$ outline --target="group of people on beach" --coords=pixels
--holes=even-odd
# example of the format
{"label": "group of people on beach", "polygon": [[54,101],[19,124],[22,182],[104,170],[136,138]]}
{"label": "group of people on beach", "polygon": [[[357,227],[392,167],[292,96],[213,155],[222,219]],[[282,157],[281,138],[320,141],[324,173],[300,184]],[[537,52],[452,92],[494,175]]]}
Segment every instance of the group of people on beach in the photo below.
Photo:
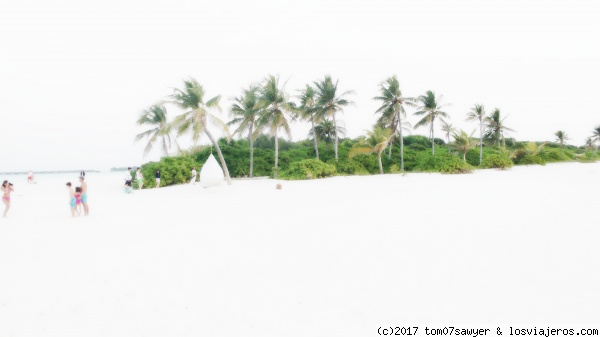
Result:
{"label": "group of people on beach", "polygon": [[[127,172],[124,178],[125,181],[124,188],[125,193],[130,193],[133,191],[132,180],[133,179],[132,172],[132,168],[128,166]],[[135,179],[138,185],[138,190],[142,189],[144,183],[144,179],[139,166],[135,173]],[[156,184],[155,188],[160,188],[160,170],[156,170],[155,175],[155,180]]]}
{"label": "group of people on beach", "polygon": [[80,182],[80,186],[73,189],[71,182],[67,182],[66,186],[69,192],[69,204],[71,211],[73,217],[81,215],[82,208],[85,215],[89,215],[89,209],[87,199],[87,184],[84,176],[85,174],[82,170],[82,174],[79,178]]}
{"label": "group of people on beach", "polygon": [[[133,190],[132,181],[134,176],[132,174],[132,168],[128,166],[127,172],[124,178],[125,183],[124,184],[124,189],[125,193],[131,193]],[[144,184],[144,180],[142,172],[140,167],[137,167],[135,174],[135,179],[137,182],[138,190],[141,190]],[[155,170],[155,181],[156,183],[155,188],[160,188],[161,176],[160,170]],[[197,174],[196,167],[194,166],[191,172],[192,176],[190,184],[196,184]]]}
{"label": "group of people on beach", "polygon": [[[81,171],[79,179],[80,183],[80,186],[74,188],[71,182],[65,183],[69,193],[69,204],[72,216],[79,216],[83,213],[85,216],[89,215],[89,209],[87,199],[87,184],[85,181],[85,171]],[[9,209],[10,209],[10,195],[14,190],[13,184],[6,180],[2,183],[2,201],[6,206],[2,217],[6,217]],[[132,180],[132,168],[129,166],[126,174],[124,187],[126,193],[130,193],[133,191]],[[135,172],[135,178],[138,185],[138,189],[142,189],[144,183],[144,179],[139,166]],[[196,167],[193,167],[191,173],[192,175],[190,184],[195,184],[197,179],[197,174]],[[161,175],[160,170],[156,170],[155,174],[156,188],[160,187],[160,183]],[[33,183],[33,173],[30,171],[28,175],[28,183]]]}

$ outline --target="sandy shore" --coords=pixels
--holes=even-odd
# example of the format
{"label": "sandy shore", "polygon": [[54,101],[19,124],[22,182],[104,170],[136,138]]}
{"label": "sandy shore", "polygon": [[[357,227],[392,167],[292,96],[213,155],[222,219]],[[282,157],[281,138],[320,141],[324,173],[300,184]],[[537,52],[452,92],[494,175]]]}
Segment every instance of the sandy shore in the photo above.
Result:
{"label": "sandy shore", "polygon": [[471,325],[494,328],[499,325],[597,324],[600,310],[600,263],[598,189],[600,185],[600,164],[565,163],[513,168],[507,171],[481,170],[469,175],[414,174],[335,178],[309,181],[283,181],[283,190],[275,190],[275,180],[236,180],[233,185],[206,189],[192,184],[123,194],[118,175],[89,176],[91,216],[71,219],[64,183],[19,186],[8,219],[0,219],[0,336],[220,336],[233,334],[245,336],[375,336],[379,326]]}

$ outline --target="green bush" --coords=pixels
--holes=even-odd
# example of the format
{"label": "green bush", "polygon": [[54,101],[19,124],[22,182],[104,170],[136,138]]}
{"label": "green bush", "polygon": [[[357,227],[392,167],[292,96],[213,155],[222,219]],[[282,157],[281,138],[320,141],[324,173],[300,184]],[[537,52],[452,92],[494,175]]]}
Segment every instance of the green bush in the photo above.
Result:
{"label": "green bush", "polygon": [[412,135],[403,137],[404,139],[404,146],[409,146],[415,144],[421,145],[424,148],[429,148],[431,147],[431,143],[428,137],[423,136],[419,135]]}
{"label": "green bush", "polygon": [[566,148],[562,149],[558,148],[550,148],[549,149],[547,145],[546,148],[538,154],[545,162],[551,162],[568,161],[573,160],[574,156],[574,152]]}
{"label": "green bush", "polygon": [[316,159],[307,159],[296,162],[290,164],[288,169],[284,171],[281,171],[280,178],[294,180],[299,180],[321,178],[336,175],[336,170],[335,166],[328,164]]}
{"label": "green bush", "polygon": [[408,145],[406,148],[416,151],[424,151],[430,149],[430,145],[429,147],[419,143],[415,143]]}
{"label": "green bush", "polygon": [[368,175],[369,171],[360,163],[352,159],[339,159],[336,163],[335,159],[331,159],[326,163],[335,166],[337,174],[348,175]]}
{"label": "green bush", "polygon": [[430,172],[438,172],[450,174],[465,173],[473,172],[473,167],[456,156],[446,153],[436,153],[434,156],[427,152],[420,152],[417,156],[417,164],[414,169],[415,171]]}
{"label": "green bush", "polygon": [[417,156],[419,152],[416,150],[410,149],[406,149],[405,147],[404,154],[404,167],[406,171],[412,171],[417,165]]}
{"label": "green bush", "polygon": [[517,159],[519,160],[517,160],[514,164],[521,165],[545,165],[545,161],[540,157],[536,155],[527,154]]}
{"label": "green bush", "polygon": [[507,157],[499,154],[490,154],[492,155],[485,156],[483,159],[481,167],[486,168],[492,168],[507,169],[513,166],[513,162]]}
{"label": "green bush", "polygon": [[[151,188],[156,187],[155,176],[156,170],[160,170],[161,176],[160,186],[167,186],[176,184],[187,183],[191,178],[191,171],[194,165],[199,173],[201,166],[193,158],[186,156],[181,156],[179,157],[162,157],[159,162],[150,162],[142,165],[141,170],[144,180],[143,188]],[[137,188],[137,182],[134,178],[132,187]]]}
{"label": "green bush", "polygon": [[373,154],[362,154],[360,155],[356,155],[356,156],[352,158],[352,160],[358,163],[363,167],[371,174],[375,174],[379,173],[379,166],[377,156]]}

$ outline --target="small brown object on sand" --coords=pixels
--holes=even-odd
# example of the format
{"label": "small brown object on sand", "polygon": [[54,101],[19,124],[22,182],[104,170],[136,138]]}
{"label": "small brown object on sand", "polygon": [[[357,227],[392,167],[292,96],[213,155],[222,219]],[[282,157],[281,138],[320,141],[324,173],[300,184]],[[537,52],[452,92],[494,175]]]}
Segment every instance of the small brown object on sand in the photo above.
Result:
{"label": "small brown object on sand", "polygon": [[276,186],[276,189],[281,190],[282,188],[282,186],[279,182]]}

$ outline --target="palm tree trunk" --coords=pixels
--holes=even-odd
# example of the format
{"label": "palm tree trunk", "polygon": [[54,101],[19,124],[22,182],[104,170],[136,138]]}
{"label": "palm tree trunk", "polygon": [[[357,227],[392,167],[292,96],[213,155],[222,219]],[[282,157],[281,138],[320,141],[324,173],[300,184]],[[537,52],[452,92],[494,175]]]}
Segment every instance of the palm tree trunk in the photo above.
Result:
{"label": "palm tree trunk", "polygon": [[382,161],[381,156],[381,152],[378,152],[378,156],[379,170],[380,174],[383,174]]}
{"label": "palm tree trunk", "polygon": [[480,163],[479,163],[481,166],[482,162],[482,149],[483,141],[482,143],[483,131],[483,122],[484,121],[480,120]]}
{"label": "palm tree trunk", "polygon": [[434,119],[432,119],[431,124],[430,131],[432,146],[432,155],[434,155]]}
{"label": "palm tree trunk", "polygon": [[208,130],[205,123],[203,121],[203,129],[205,133],[208,137],[215,148],[218,154],[219,158],[220,159],[222,168],[225,174],[225,177],[227,181],[228,185],[231,185],[232,183],[227,166],[219,146],[217,141],[215,140],[213,136]]}
{"label": "palm tree trunk", "polygon": [[312,127],[314,142],[316,157],[316,159],[319,160],[318,143],[316,132],[315,128],[314,121],[312,118],[311,121]]}
{"label": "palm tree trunk", "polygon": [[392,150],[392,146],[393,144],[391,141],[390,144],[388,146],[388,159],[391,159]]}
{"label": "palm tree trunk", "polygon": [[253,122],[250,123],[249,131],[249,135],[250,151],[250,164],[249,177],[252,178],[253,176]]}
{"label": "palm tree trunk", "polygon": [[447,136],[447,148],[449,154],[450,152],[450,142],[449,133]]}
{"label": "palm tree trunk", "polygon": [[338,137],[336,120],[335,115],[335,111],[333,114],[334,129],[335,137],[334,151],[335,155],[335,159],[337,162],[338,158]]}
{"label": "palm tree trunk", "polygon": [[277,129],[276,127],[274,136],[275,138],[275,163],[274,178],[277,179],[278,163],[278,140]]}
{"label": "palm tree trunk", "polygon": [[561,160],[565,159],[563,157],[563,145],[561,140],[561,154],[560,152],[561,156]]}
{"label": "palm tree trunk", "polygon": [[398,113],[398,124],[400,124],[399,131],[400,129],[400,172],[404,172],[404,139],[402,136],[402,112]]}
{"label": "palm tree trunk", "polygon": [[466,151],[464,151],[463,154],[463,161],[466,162]]}

